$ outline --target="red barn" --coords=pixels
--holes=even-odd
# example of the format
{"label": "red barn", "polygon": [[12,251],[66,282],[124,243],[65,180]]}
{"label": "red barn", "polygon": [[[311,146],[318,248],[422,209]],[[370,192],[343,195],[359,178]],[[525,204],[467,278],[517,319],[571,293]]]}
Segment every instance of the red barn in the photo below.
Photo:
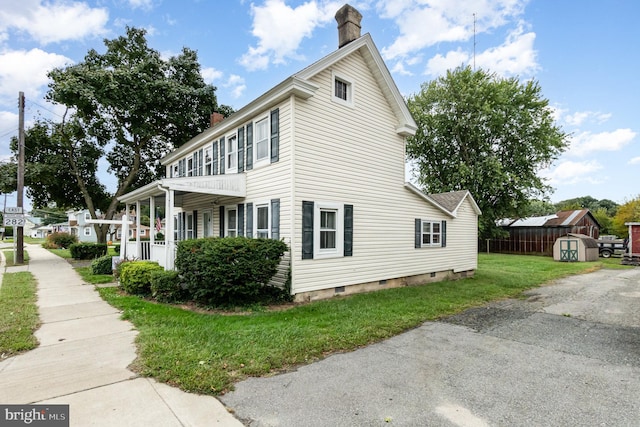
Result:
{"label": "red barn", "polygon": [[628,248],[627,254],[623,257],[623,264],[634,265],[640,265],[640,222],[630,222],[624,224],[629,227]]}

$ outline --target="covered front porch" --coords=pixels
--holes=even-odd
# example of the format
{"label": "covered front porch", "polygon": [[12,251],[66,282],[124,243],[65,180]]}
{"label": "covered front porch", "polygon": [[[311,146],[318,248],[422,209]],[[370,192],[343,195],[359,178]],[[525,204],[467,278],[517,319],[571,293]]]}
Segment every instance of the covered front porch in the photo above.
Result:
{"label": "covered front porch", "polygon": [[[125,204],[127,215],[135,208],[135,218],[127,218],[137,230],[141,229],[141,214],[143,207],[148,208],[151,230],[149,240],[142,240],[139,232],[130,240],[126,228],[122,233],[121,258],[156,261],[167,270],[173,270],[175,265],[176,245],[178,241],[199,237],[208,237],[213,235],[213,207],[220,204],[220,199],[244,199],[246,195],[246,178],[244,174],[229,174],[227,175],[170,178],[158,180],[118,198]],[[185,211],[185,205],[196,200],[199,206],[211,208],[202,211],[203,225],[202,232],[198,233],[198,217],[197,210]],[[155,238],[160,231],[163,235],[161,239]]]}

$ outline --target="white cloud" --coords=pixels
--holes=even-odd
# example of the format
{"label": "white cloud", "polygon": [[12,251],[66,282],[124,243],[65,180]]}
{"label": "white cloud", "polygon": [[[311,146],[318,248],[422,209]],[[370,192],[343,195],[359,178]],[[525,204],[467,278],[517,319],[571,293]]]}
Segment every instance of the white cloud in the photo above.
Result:
{"label": "white cloud", "polygon": [[438,54],[427,62],[427,66],[424,74],[434,76],[444,75],[446,71],[464,65],[468,64],[469,58],[469,54],[458,49],[457,51],[450,51],[444,56]]}
{"label": "white cloud", "polygon": [[23,0],[25,1],[7,2],[2,3],[11,3],[11,6],[3,4],[0,13],[0,39],[6,39],[8,31],[12,29],[28,34],[38,42],[44,44],[53,43],[68,40],[76,40],[88,37],[97,37],[107,33],[105,26],[108,20],[108,10],[104,8],[93,8],[82,2],[58,1],[43,2],[42,0]]}
{"label": "white cloud", "polygon": [[628,163],[629,164],[640,164],[640,157],[635,157],[631,159],[630,159]]}
{"label": "white cloud", "polygon": [[127,0],[127,2],[132,9],[138,9],[149,10],[152,8],[153,4],[153,0]]}
{"label": "white cloud", "polygon": [[233,74],[231,74],[228,79],[223,85],[223,87],[231,89],[230,90],[233,98],[240,98],[246,89],[245,79],[240,76]]}
{"label": "white cloud", "polygon": [[601,124],[607,121],[612,117],[612,113],[606,113],[587,111],[577,112],[573,114],[570,114],[564,117],[565,122],[569,125],[574,126],[579,126],[588,120],[593,121],[598,124]]}
{"label": "white cloud", "polygon": [[266,69],[270,63],[278,64],[285,63],[287,59],[304,59],[296,52],[304,37],[310,37],[315,28],[326,25],[334,19],[335,12],[342,6],[342,1],[309,1],[294,8],[285,4],[284,0],[266,0],[262,6],[252,4],[253,26],[252,33],[258,40],[257,46],[250,46],[248,50],[238,61],[248,70]]}
{"label": "white cloud", "polygon": [[630,129],[620,129],[610,132],[590,133],[592,132],[582,132],[570,138],[570,147],[566,154],[576,156],[584,156],[591,153],[599,151],[618,151],[635,139],[636,133]]}
{"label": "white cloud", "polygon": [[536,35],[532,32],[524,33],[523,27],[520,27],[509,34],[506,41],[500,46],[488,49],[476,56],[475,62],[477,67],[505,76],[512,75],[532,75],[540,68],[536,60],[537,55],[533,46]]}
{"label": "white cloud", "polygon": [[21,91],[25,92],[25,96],[39,97],[40,93],[42,87],[47,85],[49,80],[47,76],[47,72],[54,68],[69,65],[73,62],[68,58],[59,54],[49,53],[36,48],[28,51],[11,51],[0,54],[0,101],[15,98],[17,99],[17,92]]}
{"label": "white cloud", "polygon": [[399,37],[389,46],[382,49],[382,55],[388,60],[406,56],[411,53],[442,42],[459,42],[468,40],[473,37],[474,29],[474,13],[476,18],[475,27],[476,34],[487,32],[504,25],[522,14],[527,0],[479,0],[471,2],[466,2],[442,0],[397,0],[381,1],[376,4],[381,17],[394,20],[400,32]]}
{"label": "white cloud", "polygon": [[570,185],[585,182],[593,184],[602,183],[605,179],[602,174],[595,174],[595,172],[604,168],[599,162],[592,160],[582,162],[562,161],[554,168],[545,169],[540,172],[541,177],[545,178],[550,185]]}
{"label": "white cloud", "polygon": [[220,80],[223,76],[223,72],[211,67],[206,67],[208,68],[202,68],[201,70],[201,74],[203,78],[206,83],[211,84],[215,81]]}

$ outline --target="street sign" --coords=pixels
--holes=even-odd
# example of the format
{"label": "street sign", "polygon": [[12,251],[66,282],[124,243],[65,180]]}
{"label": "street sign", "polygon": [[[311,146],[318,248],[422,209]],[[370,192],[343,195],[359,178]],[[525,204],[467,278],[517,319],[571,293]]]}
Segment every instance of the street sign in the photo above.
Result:
{"label": "street sign", "polygon": [[26,222],[25,216],[23,214],[11,213],[5,213],[3,216],[3,225],[5,226],[9,226],[24,227]]}
{"label": "street sign", "polygon": [[5,207],[4,209],[4,213],[7,214],[23,214],[23,208],[21,207]]}

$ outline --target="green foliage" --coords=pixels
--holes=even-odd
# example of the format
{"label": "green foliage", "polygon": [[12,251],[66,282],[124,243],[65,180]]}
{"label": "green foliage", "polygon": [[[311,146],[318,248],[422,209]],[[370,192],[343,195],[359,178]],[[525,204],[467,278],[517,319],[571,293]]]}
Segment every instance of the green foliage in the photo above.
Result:
{"label": "green foliage", "polygon": [[598,200],[590,196],[583,196],[585,197],[580,197],[561,201],[555,204],[557,211],[566,210],[589,209],[592,213],[600,209],[604,209],[607,216],[611,217],[615,216],[619,205],[611,200],[606,199]]}
{"label": "green foliage", "polygon": [[619,207],[616,214],[613,219],[613,223],[612,227],[615,235],[622,238],[624,237],[628,237],[628,226],[624,225],[625,223],[632,222],[640,222],[640,195],[629,201],[620,206]]}
{"label": "green foliage", "polygon": [[13,193],[17,188],[17,163],[0,163],[0,193],[6,194]]}
{"label": "green foliage", "polygon": [[157,271],[152,271],[150,276],[151,282],[151,296],[160,302],[171,303],[181,301],[185,298],[186,293],[182,287],[180,282],[179,273],[176,271],[169,271],[159,270]]}
{"label": "green foliage", "polygon": [[149,261],[133,261],[120,264],[119,278],[121,287],[127,292],[134,295],[149,295],[151,292],[151,273],[154,271],[160,271],[164,269],[157,263]]}
{"label": "green foliage", "polygon": [[107,252],[107,245],[103,243],[91,243],[83,242],[81,243],[75,243],[70,245],[69,248],[72,258],[82,260],[86,260],[98,258],[104,256]]}
{"label": "green foliage", "polygon": [[408,99],[408,106],[418,126],[416,135],[407,139],[407,154],[416,166],[415,175],[421,188],[428,193],[438,193],[465,189],[470,191],[482,211],[480,222],[480,238],[488,238],[497,232],[496,219],[518,216],[531,198],[546,194],[550,189],[537,174],[540,168],[550,165],[567,147],[567,135],[556,125],[547,100],[543,98],[539,84],[534,81],[521,82],[516,78],[504,79],[483,70],[476,70],[466,67],[447,72],[447,75],[422,85],[421,91]]}
{"label": "green foliage", "polygon": [[42,246],[47,249],[56,249],[60,248],[65,249],[69,248],[73,244],[78,242],[77,236],[62,232],[51,233],[46,239]]}
{"label": "green foliage", "polygon": [[121,249],[121,245],[114,245],[113,249],[116,254],[120,254]]}
{"label": "green foliage", "polygon": [[95,259],[91,264],[91,270],[92,274],[96,275],[101,274],[113,274],[112,265],[112,255],[105,255]]}
{"label": "green foliage", "polygon": [[231,304],[239,304],[260,301],[276,291],[267,285],[276,272],[278,264],[287,247],[284,242],[270,239],[253,239],[242,237],[232,238],[211,238],[183,241],[178,243],[176,262],[176,268],[180,274],[190,297],[199,302],[209,305],[217,306]]}
{"label": "green foliage", "polygon": [[548,215],[555,214],[557,211],[556,207],[551,203],[547,201],[539,200],[529,200],[528,205],[516,216],[521,217],[530,217],[543,216]]}
{"label": "green foliage", "polygon": [[36,303],[36,281],[30,272],[20,272],[16,273],[4,273],[0,279],[3,283],[0,287],[0,360],[37,347],[38,341],[33,334],[39,325],[38,309]]}

